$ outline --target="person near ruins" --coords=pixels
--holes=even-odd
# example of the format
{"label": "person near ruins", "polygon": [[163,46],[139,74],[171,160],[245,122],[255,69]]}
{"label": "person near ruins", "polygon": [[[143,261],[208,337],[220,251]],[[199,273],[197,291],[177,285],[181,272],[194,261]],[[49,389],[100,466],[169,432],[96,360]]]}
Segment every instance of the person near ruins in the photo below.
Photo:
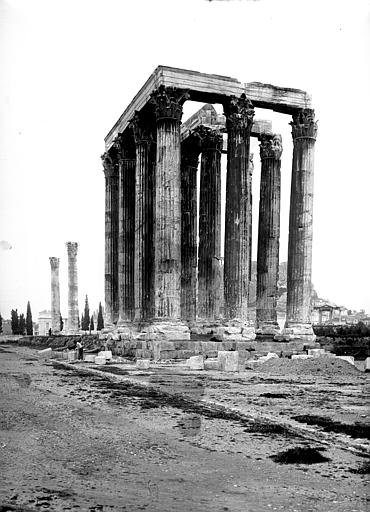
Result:
{"label": "person near ruins", "polygon": [[83,360],[83,345],[81,341],[77,341],[76,345],[77,355],[77,359],[79,360]]}

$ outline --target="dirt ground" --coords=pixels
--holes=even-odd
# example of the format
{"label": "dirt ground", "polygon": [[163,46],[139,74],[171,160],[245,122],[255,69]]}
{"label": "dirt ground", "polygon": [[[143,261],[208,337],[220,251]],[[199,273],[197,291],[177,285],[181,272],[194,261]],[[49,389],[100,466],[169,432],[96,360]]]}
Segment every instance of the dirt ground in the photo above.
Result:
{"label": "dirt ground", "polygon": [[137,371],[133,365],[123,364],[100,367],[85,363],[69,365],[58,361],[40,361],[35,349],[3,344],[0,348],[0,434],[0,511],[70,510],[89,511],[227,511],[254,512],[274,510],[339,512],[368,510],[367,489],[370,456],[368,412],[369,396],[369,374],[326,360],[316,372],[307,363],[289,361],[269,362],[262,367],[235,374],[212,371],[189,372],[181,365],[158,364],[149,370]]}

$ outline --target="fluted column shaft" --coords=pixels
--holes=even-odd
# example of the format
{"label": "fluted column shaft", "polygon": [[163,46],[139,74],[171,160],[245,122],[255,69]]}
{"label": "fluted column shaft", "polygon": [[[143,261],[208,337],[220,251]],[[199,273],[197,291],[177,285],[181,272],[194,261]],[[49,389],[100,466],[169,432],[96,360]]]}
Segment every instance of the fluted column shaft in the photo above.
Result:
{"label": "fluted column shaft", "polygon": [[249,230],[250,193],[248,189],[249,180],[248,175],[250,140],[250,134],[254,113],[253,106],[243,93],[241,98],[231,98],[225,108],[226,122],[228,137],[225,224],[224,289],[225,311],[226,319],[234,319],[247,320],[248,304],[250,239]]}
{"label": "fluted column shaft", "polygon": [[51,273],[51,314],[52,332],[56,333],[60,331],[60,294],[59,271],[59,258],[54,257],[50,257]]}
{"label": "fluted column shaft", "polygon": [[196,302],[197,280],[197,188],[197,174],[200,148],[199,143],[199,138],[194,135],[190,135],[186,142],[183,143],[181,149],[181,316],[182,320],[192,323],[196,318],[197,300]]}
{"label": "fluted column shaft", "polygon": [[155,105],[157,125],[156,191],[155,198],[155,232],[154,236],[155,244],[155,320],[175,321],[180,320],[181,312],[180,304],[181,292],[181,207],[180,146],[180,125],[184,96],[175,89],[161,86],[152,97]]}
{"label": "fluted column shaft", "polygon": [[118,163],[106,152],[102,157],[105,176],[105,321],[106,327],[114,324],[118,319],[119,302],[118,283],[118,242],[119,220],[119,176]]}
{"label": "fluted column shaft", "polygon": [[78,300],[78,285],[77,262],[77,257],[78,243],[74,242],[66,242],[68,257],[68,331],[71,333],[78,332],[79,315]]}
{"label": "fluted column shaft", "polygon": [[118,153],[119,165],[119,227],[118,250],[118,280],[119,302],[119,316],[118,325],[124,325],[133,319],[134,311],[134,251],[135,229],[135,171],[136,165],[135,148],[131,141],[123,140],[122,136],[119,136],[114,143]]}
{"label": "fluted column shaft", "polygon": [[314,148],[317,132],[317,124],[314,119],[314,111],[310,109],[302,109],[293,115],[292,128],[293,146],[293,152],[289,230],[287,281],[287,315],[285,327],[283,333],[299,337],[314,337],[311,322],[311,302],[312,242],[313,186],[314,158]]}
{"label": "fluted column shaft", "polygon": [[153,187],[155,156],[155,146],[152,131],[147,120],[137,112],[131,124],[134,133],[136,148],[136,175],[135,198],[135,256],[134,263],[135,289],[134,293],[135,299],[135,321],[142,321],[153,318],[154,300],[154,291],[153,258],[154,254],[153,239]]}
{"label": "fluted column shaft", "polygon": [[203,128],[201,136],[202,144],[200,187],[199,241],[198,274],[198,318],[204,321],[212,321],[218,318],[220,314],[221,242],[221,165],[222,135],[217,131],[207,128]]}
{"label": "fluted column shaft", "polygon": [[277,321],[277,288],[279,268],[280,209],[281,183],[281,164],[282,142],[281,135],[262,135],[260,141],[261,171],[259,213],[258,238],[257,267],[257,295],[256,314],[257,334],[275,335],[280,331]]}

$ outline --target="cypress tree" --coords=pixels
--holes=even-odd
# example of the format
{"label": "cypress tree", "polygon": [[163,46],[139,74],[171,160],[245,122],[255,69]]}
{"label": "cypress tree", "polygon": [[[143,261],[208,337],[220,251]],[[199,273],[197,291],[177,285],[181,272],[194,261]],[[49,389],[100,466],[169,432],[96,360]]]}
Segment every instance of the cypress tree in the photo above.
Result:
{"label": "cypress tree", "polygon": [[30,306],[30,302],[28,301],[27,305],[26,322],[26,334],[32,336],[33,334],[33,328],[32,315]]}
{"label": "cypress tree", "polygon": [[11,325],[12,333],[15,334],[19,334],[19,321],[17,309],[13,310],[12,308],[11,313]]}
{"label": "cypress tree", "polygon": [[63,319],[61,313],[60,315],[60,331],[63,331],[64,325]]}
{"label": "cypress tree", "polygon": [[85,302],[85,306],[83,315],[83,319],[81,322],[81,329],[84,331],[88,331],[89,329],[90,321],[89,308],[88,301],[88,297],[86,294]]}
{"label": "cypress tree", "polygon": [[2,333],[3,332],[2,321],[3,320],[1,314],[0,315],[0,333]]}
{"label": "cypress tree", "polygon": [[19,317],[19,330],[18,334],[24,335],[25,334],[26,326],[26,322],[23,312]]}
{"label": "cypress tree", "polygon": [[91,316],[90,323],[90,335],[92,330],[93,332],[94,330],[94,323],[93,316]]}
{"label": "cypress tree", "polygon": [[97,330],[100,331],[104,328],[104,321],[103,316],[101,303],[99,302],[98,316],[97,319]]}

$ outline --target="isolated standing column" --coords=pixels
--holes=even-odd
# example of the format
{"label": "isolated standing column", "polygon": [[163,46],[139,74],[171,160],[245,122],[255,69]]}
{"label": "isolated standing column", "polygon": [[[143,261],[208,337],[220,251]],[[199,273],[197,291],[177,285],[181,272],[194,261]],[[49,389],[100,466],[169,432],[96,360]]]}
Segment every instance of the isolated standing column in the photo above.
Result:
{"label": "isolated standing column", "polygon": [[78,285],[77,262],[77,258],[78,242],[66,242],[68,257],[68,329],[69,333],[75,333],[79,331],[78,325],[79,319],[78,296]]}
{"label": "isolated standing column", "polygon": [[286,339],[300,339],[311,341],[315,339],[311,322],[311,297],[312,285],[311,281],[312,263],[312,234],[314,159],[314,149],[317,132],[317,123],[312,109],[301,109],[294,114],[292,123],[293,151],[289,229],[287,280],[287,314],[285,326],[282,335]]}
{"label": "isolated standing column", "polygon": [[280,135],[276,135],[262,135],[260,139],[261,174],[260,189],[258,239],[257,266],[257,278],[256,333],[262,335],[274,335],[280,332],[277,320],[277,288],[279,268],[280,209],[281,183],[281,167],[282,139]]}
{"label": "isolated standing column", "polygon": [[59,271],[59,266],[60,260],[56,257],[50,257],[51,273],[51,315],[52,331],[54,334],[60,332],[60,294]]}

